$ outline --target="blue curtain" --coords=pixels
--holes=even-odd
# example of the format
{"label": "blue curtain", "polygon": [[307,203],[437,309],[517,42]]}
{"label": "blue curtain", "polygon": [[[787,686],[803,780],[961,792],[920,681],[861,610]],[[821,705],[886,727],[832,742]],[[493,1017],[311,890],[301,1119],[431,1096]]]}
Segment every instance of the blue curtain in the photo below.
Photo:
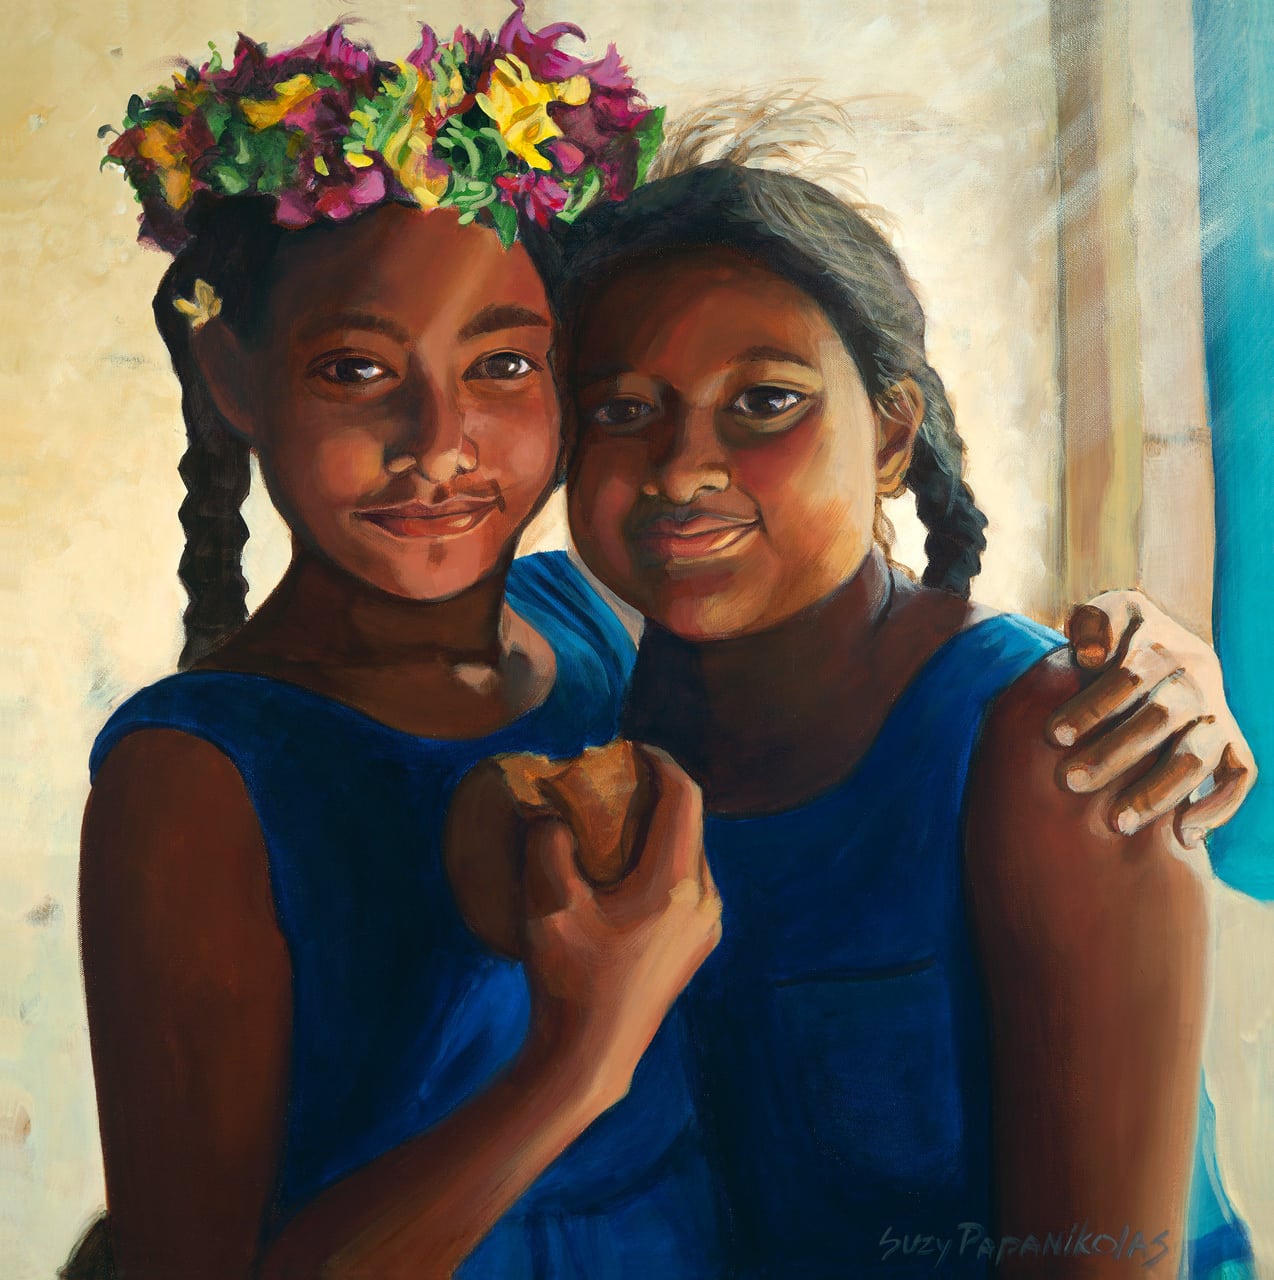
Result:
{"label": "blue curtain", "polygon": [[1239,816],[1212,839],[1212,856],[1219,876],[1245,892],[1267,900],[1274,897],[1274,241],[1274,93],[1274,4],[1267,0],[1195,0],[1194,14],[1201,192],[1205,337],[1216,486],[1217,545],[1214,624],[1230,699],[1264,772]]}

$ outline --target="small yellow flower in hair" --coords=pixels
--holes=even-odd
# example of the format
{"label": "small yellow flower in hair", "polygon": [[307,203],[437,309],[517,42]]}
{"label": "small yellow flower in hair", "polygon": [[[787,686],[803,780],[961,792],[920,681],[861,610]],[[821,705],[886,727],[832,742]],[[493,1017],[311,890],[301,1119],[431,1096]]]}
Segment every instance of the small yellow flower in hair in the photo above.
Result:
{"label": "small yellow flower in hair", "polygon": [[548,103],[562,101],[570,105],[579,105],[589,100],[590,84],[586,77],[579,75],[562,82],[548,83],[536,81],[525,62],[511,54],[494,63],[488,94],[477,94],[476,100],[486,114],[495,122],[509,149],[534,169],[548,172],[553,166],[537,149],[539,144],[561,136],[561,131],[547,113]]}
{"label": "small yellow flower in hair", "polygon": [[244,116],[255,129],[263,129],[279,123],[285,116],[301,107],[319,91],[312,77],[306,74],[299,74],[275,86],[274,98],[262,101],[244,100],[241,105]]}
{"label": "small yellow flower in hair", "polygon": [[221,299],[210,284],[202,279],[196,279],[193,288],[193,299],[177,297],[172,304],[178,312],[188,317],[191,329],[196,331],[209,321],[220,314],[222,305]]}

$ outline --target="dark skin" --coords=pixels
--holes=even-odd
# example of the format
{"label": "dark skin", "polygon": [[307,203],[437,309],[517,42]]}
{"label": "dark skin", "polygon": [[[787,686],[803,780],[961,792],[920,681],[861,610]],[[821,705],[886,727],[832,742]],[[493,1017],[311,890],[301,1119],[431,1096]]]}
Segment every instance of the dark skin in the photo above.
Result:
{"label": "dark skin", "polygon": [[[629,729],[677,754],[700,783],[709,809],[730,814],[766,813],[800,804],[847,776],[860,761],[903,689],[936,648],[987,613],[945,594],[890,576],[872,540],[874,502],[895,488],[923,414],[923,400],[906,380],[885,399],[869,402],[851,358],[817,303],[741,255],[721,251],[687,254],[617,277],[590,301],[577,354],[582,441],[571,493],[572,528],[582,555],[601,580],[649,617],[629,705]],[[1108,798],[1068,795],[1056,786],[1060,754],[1045,732],[1059,702],[1076,695],[1080,681],[1063,654],[1040,662],[993,704],[977,749],[967,792],[965,866],[975,940],[984,962],[993,1040],[996,1164],[1002,1231],[1019,1237],[1085,1219],[1146,1225],[1146,1237],[1167,1229],[1171,1272],[1180,1256],[1201,1049],[1207,915],[1199,855],[1179,844],[1170,818],[1158,818],[1127,839],[1111,828]],[[1145,1260],[1009,1258],[1003,1275],[1133,1275]]]}
{"label": "dark skin", "polygon": [[[280,1229],[271,1212],[283,1143],[292,1017],[290,956],[273,911],[268,852],[241,777],[209,742],[171,730],[132,733],[111,752],[96,777],[82,832],[81,916],[84,968],[115,1259],[121,1275],[195,1279],[447,1276],[545,1168],[600,1114],[618,1101],[669,1006],[719,938],[719,903],[703,862],[698,790],[669,758],[650,759],[657,798],[641,873],[600,903],[579,877],[567,829],[543,822],[531,834],[519,892],[519,938],[532,996],[531,1029],[507,1070],[439,1124],[328,1188]],[[453,738],[487,733],[538,705],[556,676],[551,647],[504,602],[504,582],[517,537],[552,485],[561,437],[547,355],[550,333],[543,289],[524,252],[506,253],[490,230],[390,205],[323,243],[321,263],[288,249],[270,293],[269,342],[250,349],[213,321],[198,336],[197,353],[225,420],[253,442],[275,501],[294,532],[294,559],[279,589],[239,634],[202,665],[290,681],[412,734]]]}
{"label": "dark skin", "polygon": [[[266,848],[241,779],[215,747],[178,732],[133,733],[111,753],[97,777],[85,819],[81,905],[85,978],[117,1263],[131,1276],[387,1276],[449,1273],[534,1178],[601,1112],[616,1101],[667,1007],[717,940],[719,907],[701,856],[696,790],[667,758],[657,762],[659,804],[641,876],[603,897],[582,885],[560,828],[533,832],[521,882],[512,885],[518,947],[532,983],[534,1031],[503,1078],[440,1125],[327,1190],[265,1248],[282,1139],[291,1015],[290,959],[273,912]],[[325,246],[321,272],[300,257],[275,282],[270,344],[246,350],[215,321],[199,333],[197,351],[226,421],[254,443],[274,499],[294,531],[294,559],[282,585],[240,633],[202,665],[285,679],[410,733],[450,738],[490,732],[544,699],[555,675],[550,647],[503,602],[503,585],[516,536],[544,498],[557,460],[556,403],[543,369],[550,336],[542,290],[523,254],[506,255],[489,232],[391,207],[361,220]],[[428,298],[410,283],[422,278],[438,285]]]}

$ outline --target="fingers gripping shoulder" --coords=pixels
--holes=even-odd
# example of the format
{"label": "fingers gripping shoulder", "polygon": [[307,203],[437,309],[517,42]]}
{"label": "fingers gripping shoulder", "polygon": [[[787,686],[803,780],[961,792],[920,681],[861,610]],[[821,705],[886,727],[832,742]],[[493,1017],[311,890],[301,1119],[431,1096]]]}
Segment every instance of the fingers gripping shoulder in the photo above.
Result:
{"label": "fingers gripping shoulder", "polygon": [[1163,909],[1179,900],[1202,901],[1198,855],[1184,849],[1173,832],[1170,818],[1152,823],[1133,836],[1119,835],[1108,822],[1111,796],[1104,790],[1076,796],[1058,784],[1065,753],[1050,741],[1047,730],[1052,711],[1077,690],[1080,678],[1063,653],[1045,658],[1010,687],[991,707],[979,739],[971,772],[966,813],[965,869],[978,904],[1002,923],[1029,926],[1042,943],[1051,938],[1071,944],[1100,916],[1111,919]]}

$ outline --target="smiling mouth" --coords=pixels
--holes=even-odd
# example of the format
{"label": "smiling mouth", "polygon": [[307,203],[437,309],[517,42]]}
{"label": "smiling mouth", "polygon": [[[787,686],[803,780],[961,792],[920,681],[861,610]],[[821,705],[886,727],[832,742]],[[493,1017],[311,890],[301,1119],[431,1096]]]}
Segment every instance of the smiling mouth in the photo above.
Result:
{"label": "smiling mouth", "polygon": [[435,504],[409,503],[394,507],[357,512],[357,518],[393,537],[406,540],[446,538],[466,533],[473,529],[499,506],[498,500],[493,498],[481,500],[453,500]]}
{"label": "smiling mouth", "polygon": [[697,516],[685,521],[662,518],[654,520],[639,533],[636,540],[643,560],[670,568],[689,567],[702,562],[711,561],[735,549],[759,528],[759,521],[709,516]]}

